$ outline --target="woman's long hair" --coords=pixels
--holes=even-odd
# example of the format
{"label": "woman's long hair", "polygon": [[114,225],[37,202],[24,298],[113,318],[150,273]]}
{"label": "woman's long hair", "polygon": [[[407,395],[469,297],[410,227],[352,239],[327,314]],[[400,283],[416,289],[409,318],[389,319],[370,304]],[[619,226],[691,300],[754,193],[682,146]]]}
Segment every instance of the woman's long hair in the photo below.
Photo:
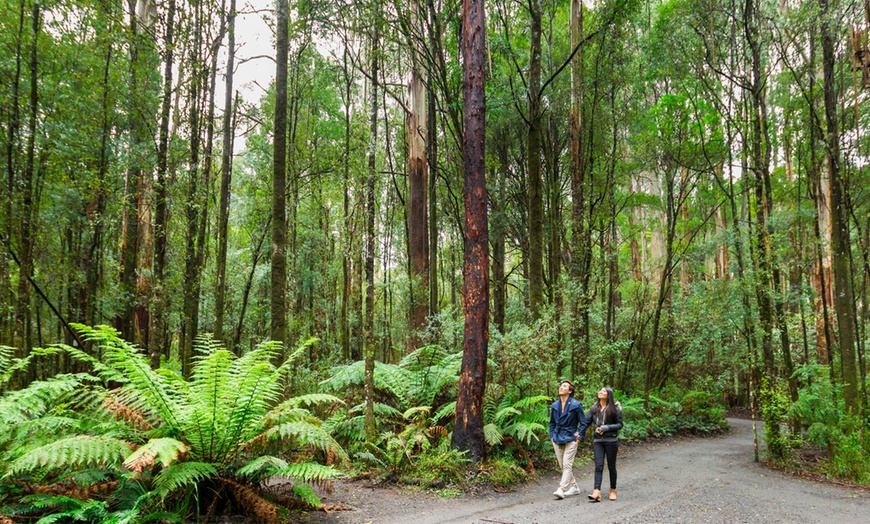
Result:
{"label": "woman's long hair", "polygon": [[[617,421],[617,408],[615,403],[614,392],[610,387],[604,387],[607,394],[607,404],[605,408],[604,423],[606,424]],[[598,415],[601,409],[600,401],[597,398],[591,409],[591,415],[594,417]]]}

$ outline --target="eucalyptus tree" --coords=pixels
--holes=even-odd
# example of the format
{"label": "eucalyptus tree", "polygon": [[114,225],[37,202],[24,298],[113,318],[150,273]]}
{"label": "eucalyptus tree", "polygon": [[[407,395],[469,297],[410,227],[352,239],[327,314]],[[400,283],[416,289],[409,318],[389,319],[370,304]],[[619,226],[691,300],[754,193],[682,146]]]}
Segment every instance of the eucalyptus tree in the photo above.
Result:
{"label": "eucalyptus tree", "polygon": [[832,252],[834,256],[833,273],[835,290],[834,307],[837,317],[837,327],[839,348],[841,353],[845,403],[847,411],[858,414],[862,401],[858,395],[858,375],[856,367],[855,304],[852,284],[849,212],[849,197],[848,186],[841,171],[840,142],[838,124],[837,97],[834,74],[836,59],[834,49],[834,33],[831,27],[830,8],[828,0],[819,0],[821,11],[822,66],[824,81],[824,99],[826,130],[826,153],[831,189]]}
{"label": "eucalyptus tree", "polygon": [[233,85],[235,57],[235,34],[236,0],[231,0],[227,20],[228,43],[227,48],[227,62],[224,89],[224,108],[222,129],[221,178],[218,209],[217,238],[217,254],[216,265],[217,271],[215,295],[215,319],[214,332],[216,339],[222,341],[225,309],[226,277],[227,237],[230,194],[232,179],[233,139],[234,130],[233,121]]}
{"label": "eucalyptus tree", "polygon": [[284,342],[287,337],[286,316],[286,181],[287,125],[287,118],[288,36],[288,0],[276,0],[276,70],[272,185],[272,227],[270,308],[271,314],[271,338],[276,341]]}
{"label": "eucalyptus tree", "polygon": [[455,448],[468,451],[470,457],[477,461],[485,459],[486,451],[483,429],[483,400],[486,383],[489,310],[489,258],[485,154],[486,95],[486,62],[485,45],[486,27],[483,0],[464,0],[462,19],[462,44],[464,89],[463,136],[463,163],[465,178],[465,252],[463,292],[463,310],[465,317],[463,355],[452,444]]}

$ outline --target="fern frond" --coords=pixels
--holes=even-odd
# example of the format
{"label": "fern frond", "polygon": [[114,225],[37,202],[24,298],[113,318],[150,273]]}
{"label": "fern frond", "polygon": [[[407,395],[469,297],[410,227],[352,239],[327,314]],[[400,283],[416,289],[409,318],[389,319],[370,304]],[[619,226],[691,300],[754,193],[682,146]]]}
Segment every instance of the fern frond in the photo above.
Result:
{"label": "fern frond", "polygon": [[438,410],[433,416],[432,421],[437,422],[445,418],[454,417],[456,412],[456,401],[455,401],[442,405]]}
{"label": "fern frond", "polygon": [[123,464],[126,468],[137,473],[141,473],[144,469],[153,467],[158,462],[165,468],[188,450],[188,446],[183,442],[170,438],[158,438],[150,440],[126,458]]}
{"label": "fern frond", "polygon": [[341,472],[330,466],[325,466],[320,464],[307,462],[289,464],[274,473],[294,479],[299,482],[316,482],[339,477],[341,476]]}
{"label": "fern frond", "polygon": [[500,424],[508,418],[513,415],[520,415],[523,413],[521,411],[511,406],[500,410],[500,411],[493,416],[492,420],[496,423]]}
{"label": "fern frond", "polygon": [[117,467],[130,452],[130,447],[126,442],[111,438],[84,436],[77,436],[50,443],[30,451],[11,463],[6,477],[37,470],[53,471],[58,470],[73,470],[88,467]]}
{"label": "fern frond", "polygon": [[542,434],[546,433],[548,428],[544,424],[534,423],[528,423],[518,422],[508,426],[504,429],[504,433],[511,436],[519,442],[528,445],[531,443],[532,439],[539,440],[538,434]]}
{"label": "fern frond", "polygon": [[145,418],[143,414],[131,408],[122,402],[116,397],[111,395],[107,395],[101,404],[101,408],[113,417],[126,423],[136,429],[143,431],[148,431],[154,428]]}
{"label": "fern frond", "polygon": [[409,387],[413,380],[413,373],[408,370],[392,364],[388,364],[379,362],[375,362],[374,383],[376,388],[388,391],[395,396],[402,402],[406,402],[410,400]]}
{"label": "fern frond", "polygon": [[405,420],[408,420],[412,418],[417,414],[428,414],[431,410],[431,406],[417,406],[408,409],[402,415]]}
{"label": "fern frond", "polygon": [[524,397],[511,405],[515,408],[521,410],[535,409],[542,404],[549,404],[551,400],[551,397],[543,395],[536,396]]}
{"label": "fern frond", "polygon": [[286,467],[288,464],[285,460],[269,455],[263,455],[249,462],[236,471],[238,476],[249,477],[260,479],[265,478],[274,474],[279,470]]}
{"label": "fern frond", "polygon": [[501,444],[503,439],[503,435],[501,429],[495,424],[491,423],[485,425],[483,429],[484,433],[484,437],[487,444],[491,446],[495,446]]}
{"label": "fern frond", "polygon": [[155,477],[154,481],[152,495],[159,497],[162,499],[177,490],[197,484],[207,479],[218,476],[218,472],[214,465],[202,462],[177,462],[164,469]]}
{"label": "fern frond", "polygon": [[27,368],[34,357],[50,355],[57,353],[60,349],[55,347],[43,348],[32,348],[29,354],[22,358],[14,358],[15,349],[11,347],[0,345],[0,389],[4,388],[11,380],[14,374],[19,371]]}
{"label": "fern frond", "polygon": [[310,485],[304,483],[294,485],[293,489],[294,493],[308,505],[313,508],[318,508],[323,504],[314,492]]}
{"label": "fern frond", "polygon": [[0,400],[0,423],[11,424],[21,423],[42,416],[60,403],[79,388],[86,382],[95,380],[92,376],[83,373],[81,374],[58,375],[43,381],[36,381],[32,383],[25,389],[7,393]]}
{"label": "fern frond", "polygon": [[173,396],[174,389],[170,388],[163,377],[151,368],[148,358],[134,345],[120,338],[116,330],[108,326],[97,326],[93,328],[79,324],[72,325],[83,334],[86,340],[97,342],[104,351],[104,359],[116,373],[112,376],[103,378],[118,379],[117,374],[121,375],[121,381],[128,383],[129,389],[137,394],[136,402],[129,404],[133,409],[142,410],[147,406],[153,408],[167,425],[174,429],[179,427],[177,416],[179,409]]}
{"label": "fern frond", "polygon": [[364,378],[364,361],[358,361],[353,363],[345,365],[333,367],[330,371],[330,378],[324,380],[320,382],[321,387],[329,391],[341,391],[351,386],[358,386],[363,384]]}
{"label": "fern frond", "polygon": [[338,454],[343,460],[347,460],[347,454],[335,440],[318,425],[305,422],[292,422],[279,425],[269,429],[266,433],[266,437],[271,440],[279,440],[288,441],[296,445],[303,446],[310,446],[325,451],[332,451]]}

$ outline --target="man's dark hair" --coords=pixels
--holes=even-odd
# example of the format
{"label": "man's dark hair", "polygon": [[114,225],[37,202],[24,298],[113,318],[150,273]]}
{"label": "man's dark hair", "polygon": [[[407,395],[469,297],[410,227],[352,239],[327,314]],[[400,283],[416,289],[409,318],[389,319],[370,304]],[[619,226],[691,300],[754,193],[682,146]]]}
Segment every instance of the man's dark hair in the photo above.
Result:
{"label": "man's dark hair", "polygon": [[560,386],[563,384],[567,383],[569,386],[569,396],[573,396],[573,395],[575,391],[575,387],[571,381],[569,380],[563,380],[560,382]]}

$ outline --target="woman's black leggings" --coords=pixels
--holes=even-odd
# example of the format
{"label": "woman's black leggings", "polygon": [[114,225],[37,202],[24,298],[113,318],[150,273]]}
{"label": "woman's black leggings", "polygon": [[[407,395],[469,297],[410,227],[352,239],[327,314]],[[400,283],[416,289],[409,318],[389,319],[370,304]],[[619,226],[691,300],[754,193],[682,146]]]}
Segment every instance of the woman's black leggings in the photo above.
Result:
{"label": "woman's black leggings", "polygon": [[618,449],[618,441],[608,442],[603,442],[595,441],[593,446],[595,467],[594,478],[594,489],[600,489],[601,488],[605,457],[606,457],[609,474],[610,484],[610,489],[616,489],[617,478],[616,461]]}

